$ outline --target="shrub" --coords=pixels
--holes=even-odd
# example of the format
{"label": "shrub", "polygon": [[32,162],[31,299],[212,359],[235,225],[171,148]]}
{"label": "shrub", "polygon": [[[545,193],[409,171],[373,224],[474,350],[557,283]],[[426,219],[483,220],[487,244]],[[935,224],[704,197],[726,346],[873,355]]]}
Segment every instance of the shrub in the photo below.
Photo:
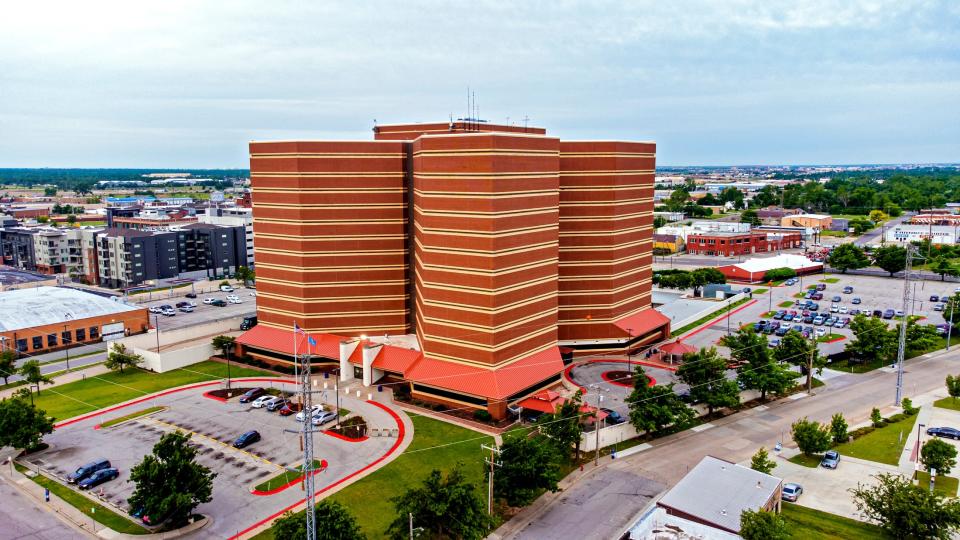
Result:
{"label": "shrub", "polygon": [[855,439],[859,438],[872,432],[876,429],[872,426],[865,426],[860,428],[856,429],[849,433],[849,436]]}
{"label": "shrub", "polygon": [[487,422],[492,420],[492,415],[488,411],[484,410],[475,410],[473,414],[474,419],[479,420],[477,421]]}
{"label": "shrub", "polygon": [[898,413],[891,416],[885,420],[888,423],[894,423],[902,420],[908,417],[907,416],[907,415],[902,413]]}
{"label": "shrub", "polygon": [[880,412],[878,408],[872,408],[870,419],[874,427],[882,427],[885,425],[882,417]]}

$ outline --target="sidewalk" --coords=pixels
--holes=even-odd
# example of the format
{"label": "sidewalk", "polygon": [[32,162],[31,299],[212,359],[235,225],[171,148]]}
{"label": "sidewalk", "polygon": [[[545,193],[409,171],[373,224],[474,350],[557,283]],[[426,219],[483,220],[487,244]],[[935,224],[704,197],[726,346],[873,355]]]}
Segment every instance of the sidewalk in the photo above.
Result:
{"label": "sidewalk", "polygon": [[[4,464],[0,469],[0,479],[11,485],[25,495],[35,501],[37,506],[49,510],[74,530],[78,536],[89,538],[97,538],[96,532],[104,529],[103,525],[96,523],[76,508],[65,502],[51,492],[49,503],[44,501],[44,488],[15,469],[11,472],[11,465]],[[111,529],[103,532],[115,533]]]}

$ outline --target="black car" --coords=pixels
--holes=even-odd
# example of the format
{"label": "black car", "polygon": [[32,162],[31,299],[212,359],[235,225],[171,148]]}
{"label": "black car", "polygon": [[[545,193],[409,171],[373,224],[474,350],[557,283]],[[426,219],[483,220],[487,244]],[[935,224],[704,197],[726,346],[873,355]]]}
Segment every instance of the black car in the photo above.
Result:
{"label": "black car", "polygon": [[939,296],[937,295],[931,295],[929,299],[932,302],[939,302],[940,300]]}
{"label": "black car", "polygon": [[100,470],[111,468],[111,464],[109,460],[105,459],[99,459],[81,466],[72,473],[67,476],[68,483],[77,483],[87,478]]}
{"label": "black car", "polygon": [[926,433],[932,436],[960,440],[960,430],[954,428],[946,427],[932,427],[927,429]]}
{"label": "black car", "polygon": [[261,440],[261,436],[258,431],[253,430],[244,433],[237,438],[232,445],[236,448],[241,449],[253,443]]}
{"label": "black car", "polygon": [[600,411],[607,413],[607,417],[605,418],[605,422],[609,425],[616,425],[625,422],[625,418],[617,412],[611,409],[605,408],[601,408]]}
{"label": "black car", "polygon": [[218,307],[225,307],[228,305],[226,301],[219,299],[217,299],[212,302],[211,303],[210,305]]}
{"label": "black car", "polygon": [[265,388],[254,388],[249,390],[240,397],[240,403],[246,403],[250,402],[266,393]]}
{"label": "black car", "polygon": [[78,488],[82,490],[85,489],[89,489],[107,481],[117,478],[119,475],[119,471],[115,468],[106,468],[96,472],[78,483]]}
{"label": "black car", "polygon": [[184,296],[187,298],[194,299],[198,298],[196,297],[198,296],[194,293],[188,293]]}

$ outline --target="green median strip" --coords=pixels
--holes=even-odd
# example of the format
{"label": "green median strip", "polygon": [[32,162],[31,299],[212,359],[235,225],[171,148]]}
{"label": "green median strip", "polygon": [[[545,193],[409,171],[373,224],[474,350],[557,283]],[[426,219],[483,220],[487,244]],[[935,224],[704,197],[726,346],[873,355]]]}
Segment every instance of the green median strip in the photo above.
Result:
{"label": "green median strip", "polygon": [[132,419],[148,415],[167,408],[163,406],[154,406],[128,414],[124,416],[110,420],[99,425],[102,428],[106,428],[114,426]]}
{"label": "green median strip", "polygon": [[783,502],[781,515],[786,522],[792,540],[842,540],[858,538],[888,538],[877,525],[865,523],[841,516],[790,503]]}
{"label": "green median strip", "polygon": [[960,400],[952,397],[948,397],[937,400],[933,403],[934,407],[942,408],[951,410],[960,411]]}
{"label": "green median strip", "polygon": [[795,303],[792,301],[785,301],[778,304],[778,307],[784,308],[788,308],[794,306]]}
{"label": "green median strip", "polygon": [[734,309],[744,303],[748,302],[750,298],[743,298],[727,306],[726,306],[694,322],[684,326],[671,332],[671,338],[680,335],[722,315],[729,311]]}
{"label": "green median strip", "polygon": [[[939,475],[935,478],[934,491],[942,493],[945,497],[955,497],[958,489],[958,483],[960,483],[960,479],[948,476]],[[915,479],[918,486],[928,489],[930,480],[929,474],[925,471],[919,471],[915,473]]]}
{"label": "green median strip", "polygon": [[[29,478],[81,512],[89,518],[91,518],[102,525],[120,533],[139,535],[151,533],[150,531],[106,507],[68,487],[42,475],[37,475]],[[28,469],[18,464],[14,464],[21,473],[26,473]]]}
{"label": "green median strip", "polygon": [[[284,486],[302,477],[302,472],[303,465],[301,464],[296,471],[286,471],[261,483],[254,487],[254,490],[261,492],[267,492]],[[313,463],[314,470],[318,470],[322,465],[320,460],[314,460]]]}

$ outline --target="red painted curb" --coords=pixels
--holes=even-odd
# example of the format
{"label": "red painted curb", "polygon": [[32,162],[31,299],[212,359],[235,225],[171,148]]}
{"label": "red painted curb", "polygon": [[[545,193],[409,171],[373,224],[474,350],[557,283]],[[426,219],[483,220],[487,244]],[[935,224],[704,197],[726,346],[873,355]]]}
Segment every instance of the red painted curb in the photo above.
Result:
{"label": "red painted curb", "polygon": [[708,322],[691,332],[680,336],[676,336],[678,339],[691,337],[706,329],[720,321],[737,313],[748,307],[749,307],[758,302],[758,300],[754,299],[737,308],[720,316],[717,318]]}
{"label": "red painted curb", "polygon": [[[220,379],[191,384],[177,388],[170,389],[136,399],[126,403],[99,410],[66,420],[62,422],[54,424],[54,428],[57,429],[101,415],[108,413],[160,397],[183,391],[214,385],[220,384]],[[251,382],[273,382],[296,383],[291,379],[267,378],[248,378],[243,380]]]}
{"label": "red painted curb", "polygon": [[[364,467],[339,480],[320,489],[316,493],[321,494],[362,473],[381,462],[395,452],[402,442],[405,435],[405,428],[399,416],[392,410],[384,405],[374,401],[366,401],[384,410],[393,417],[397,424],[399,431],[398,438],[392,447],[384,454],[376,460]],[[290,511],[304,503],[305,499],[293,504],[258,522],[241,531],[235,535],[230,537],[229,540],[237,540],[247,533],[263,525],[272,521],[286,512]]]}
{"label": "red painted curb", "polygon": [[[563,372],[564,378],[572,384],[578,387],[584,394],[588,393],[587,388],[575,382],[569,374],[575,367],[591,363],[628,363],[628,361],[619,359],[589,359],[575,362],[566,367]],[[629,364],[636,364],[675,372],[678,368],[673,368],[638,360],[630,360]],[[609,380],[602,373],[601,376],[608,382],[618,383]],[[650,386],[655,385],[655,381],[651,376],[647,375],[653,382]],[[633,385],[622,385],[631,387]]]}
{"label": "red painted curb", "polygon": [[[269,496],[280,492],[302,481],[305,475],[301,475],[288,483],[268,491],[261,491],[254,489],[251,490],[251,494],[258,496]],[[328,462],[324,459],[322,459],[319,469],[313,471],[314,476],[319,473],[324,471],[328,467]]]}
{"label": "red painted curb", "polygon": [[202,395],[203,397],[225,403],[227,402],[227,399],[211,395],[211,392],[204,392]]}
{"label": "red painted curb", "polygon": [[825,341],[824,343],[833,343],[841,341],[847,338],[845,337],[847,336],[840,336],[840,337],[832,339],[832,340]]}
{"label": "red painted curb", "polygon": [[368,439],[367,435],[359,438],[355,438],[351,437],[327,430],[328,431],[324,431],[325,434],[339,439],[347,442],[356,443],[362,442]]}
{"label": "red painted curb", "polygon": [[[623,382],[617,379],[613,379],[609,377],[608,372],[603,372],[601,375],[602,379],[607,382],[615,385],[625,387],[632,388],[634,385],[627,383]],[[647,387],[651,387],[656,385],[656,379],[648,375],[649,382]]]}

